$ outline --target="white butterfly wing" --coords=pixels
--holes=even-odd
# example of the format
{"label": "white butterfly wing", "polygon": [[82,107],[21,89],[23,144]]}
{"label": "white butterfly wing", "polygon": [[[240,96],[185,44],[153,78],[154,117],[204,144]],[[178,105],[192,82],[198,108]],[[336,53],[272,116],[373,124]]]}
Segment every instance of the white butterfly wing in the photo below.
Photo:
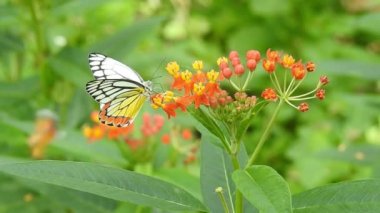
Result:
{"label": "white butterfly wing", "polygon": [[94,77],[98,80],[109,79],[128,79],[137,82],[142,83],[144,82],[141,76],[136,72],[129,67],[122,63],[118,61],[104,55],[97,53],[92,53],[90,54],[89,55],[89,62],[90,68],[93,73]]}

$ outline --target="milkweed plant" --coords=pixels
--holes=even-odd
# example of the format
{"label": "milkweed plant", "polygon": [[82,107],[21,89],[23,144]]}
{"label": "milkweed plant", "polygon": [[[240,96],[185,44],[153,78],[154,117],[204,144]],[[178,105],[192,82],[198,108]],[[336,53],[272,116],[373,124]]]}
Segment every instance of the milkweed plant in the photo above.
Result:
{"label": "milkweed plant", "polygon": [[[169,117],[175,117],[178,110],[187,111],[206,129],[202,133],[211,135],[219,139],[215,142],[227,153],[232,164],[234,172],[232,176],[236,186],[235,192],[232,192],[234,202],[228,202],[227,192],[232,189],[215,186],[215,194],[219,199],[224,212],[243,212],[243,196],[262,212],[272,212],[266,203],[259,197],[272,192],[260,189],[260,186],[253,187],[256,183],[249,181],[260,177],[254,177],[260,174],[268,178],[272,175],[279,176],[271,167],[255,166],[256,160],[269,135],[270,131],[281,108],[286,105],[300,112],[305,112],[309,110],[309,102],[314,99],[319,101],[325,98],[325,86],[329,81],[327,76],[321,75],[314,88],[307,92],[300,92],[299,88],[308,76],[314,74],[317,65],[310,61],[305,63],[300,60],[296,60],[293,56],[268,49],[264,58],[258,50],[250,50],[246,52],[245,57],[241,57],[237,51],[230,51],[228,58],[220,56],[214,69],[205,70],[202,60],[196,60],[192,65],[192,70],[184,69],[175,61],[166,64],[166,70],[172,78],[171,90],[151,96],[151,104],[154,109],[162,109]],[[254,118],[260,115],[261,109],[271,105],[276,105],[253,152],[245,162],[241,162],[239,157],[243,144],[242,140]],[[260,65],[268,76],[268,87],[257,95],[250,95],[256,91],[248,91],[248,86],[255,82],[255,72]],[[222,82],[226,84],[230,90],[223,89]],[[291,210],[285,207],[280,212],[287,212]],[[276,204],[282,207],[287,205]],[[278,200],[279,203],[287,201]],[[251,186],[246,186],[250,182]],[[276,187],[281,188],[281,184]]]}

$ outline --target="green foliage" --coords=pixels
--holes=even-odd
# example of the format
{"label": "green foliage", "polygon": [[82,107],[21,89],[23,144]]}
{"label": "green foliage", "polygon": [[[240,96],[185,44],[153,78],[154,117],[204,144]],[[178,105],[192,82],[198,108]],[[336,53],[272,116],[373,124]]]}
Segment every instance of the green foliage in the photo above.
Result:
{"label": "green foliage", "polygon": [[379,203],[380,195],[378,190],[379,188],[379,180],[358,180],[360,181],[344,182],[320,187],[297,194],[293,196],[293,204],[294,212],[338,212],[377,212],[379,208]]}
{"label": "green foliage", "polygon": [[[380,178],[379,61],[379,27],[380,15],[373,9],[378,7],[378,1],[340,1],[336,0],[306,1],[297,0],[189,1],[108,1],[96,0],[38,1],[2,0],[0,6],[0,169],[4,174],[0,175],[0,212],[167,212],[178,210],[189,212],[209,211],[218,213],[224,210],[215,188],[221,186],[230,211],[236,204],[237,189],[243,194],[244,212],[377,212],[379,184],[375,178]],[[230,146],[232,134],[204,108],[183,113],[181,117],[165,121],[165,131],[179,132],[180,127],[196,128],[194,140],[201,141],[200,154],[193,154],[196,160],[188,165],[184,164],[178,150],[160,143],[161,134],[151,139],[150,143],[157,144],[157,150],[144,165],[130,162],[131,156],[142,152],[130,150],[125,152],[111,140],[106,139],[92,143],[82,135],[83,127],[90,124],[90,112],[100,108],[85,92],[85,83],[92,79],[87,60],[89,52],[100,52],[126,63],[147,79],[152,79],[158,93],[169,84],[164,67],[166,62],[175,60],[190,68],[193,60],[202,59],[207,69],[212,68],[218,71],[215,62],[219,56],[225,56],[231,50],[237,50],[242,54],[249,49],[258,49],[264,55],[268,48],[282,50],[304,60],[314,61],[318,70],[308,76],[318,82],[319,75],[329,75],[330,81],[324,102],[311,102],[309,112],[302,114],[285,107],[281,109],[268,140],[255,162],[268,166],[252,166],[242,171],[249,156],[255,148],[268,117],[274,112],[270,106],[258,116],[241,120],[238,126],[236,138],[241,144],[235,157]],[[36,113],[42,109],[50,109],[58,119],[55,128],[57,132],[46,150],[45,158],[61,161],[31,161],[29,142],[36,131]],[[269,80],[259,66],[253,77],[255,83],[248,85],[247,93],[259,97]],[[141,137],[142,112],[135,120],[136,126],[129,139]],[[308,90],[313,86],[305,81],[300,90]],[[33,200],[26,202],[22,197],[32,194]],[[63,162],[69,160],[100,163]],[[152,112],[148,105],[142,111]],[[290,193],[293,203],[290,209]],[[136,170],[127,171],[119,168]]]}
{"label": "green foliage", "polygon": [[232,177],[238,189],[239,189],[252,205],[253,205],[261,212],[292,212],[291,201],[291,196],[288,184],[286,182],[277,172],[270,167],[261,165],[252,166],[244,170],[239,170],[234,172]]}
{"label": "green foliage", "polygon": [[184,210],[204,210],[203,206],[198,200],[182,189],[171,184],[154,178],[115,168],[95,164],[80,162],[41,161],[39,162],[10,163],[1,165],[0,171],[10,174],[60,186],[62,186],[95,194],[117,200],[124,201],[130,201],[134,203],[158,207],[163,209]]}

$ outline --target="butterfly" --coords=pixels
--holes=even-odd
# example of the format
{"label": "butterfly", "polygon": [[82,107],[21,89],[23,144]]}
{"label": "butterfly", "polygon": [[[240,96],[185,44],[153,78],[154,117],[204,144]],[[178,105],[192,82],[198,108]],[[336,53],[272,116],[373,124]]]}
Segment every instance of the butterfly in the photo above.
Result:
{"label": "butterfly", "polygon": [[151,81],[144,81],[140,75],[131,68],[120,62],[104,55],[97,53],[89,53],[89,65],[95,79],[86,84],[86,90],[96,101],[100,103],[100,108],[99,119],[102,123],[110,126],[123,127],[130,126],[146,100],[148,100],[152,93],[152,85]]}

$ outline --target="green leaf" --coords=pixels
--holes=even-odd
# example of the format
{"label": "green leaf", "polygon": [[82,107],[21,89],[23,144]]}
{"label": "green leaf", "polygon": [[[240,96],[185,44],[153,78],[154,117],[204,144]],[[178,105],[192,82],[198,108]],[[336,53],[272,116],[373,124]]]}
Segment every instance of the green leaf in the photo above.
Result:
{"label": "green leaf", "polygon": [[77,156],[93,161],[103,163],[113,164],[114,165],[125,166],[127,162],[122,156],[119,149],[117,148],[117,144],[113,144],[118,142],[103,141],[98,141],[95,143],[89,143],[80,132],[75,131],[71,130],[66,131],[68,132],[62,132],[59,137],[52,142],[50,146],[58,148],[65,151],[67,153],[71,153]]}
{"label": "green leaf", "polygon": [[39,81],[38,77],[31,77],[16,82],[10,83],[2,82],[0,85],[0,96],[3,100],[11,98],[14,99],[22,99],[23,101],[27,98],[33,97],[39,90]]}
{"label": "green leaf", "polygon": [[362,17],[356,19],[356,24],[355,22],[356,28],[357,28],[364,31],[372,33],[376,35],[380,35],[380,27],[379,29],[378,24],[380,21],[380,13],[376,12],[373,13],[365,14],[361,16]]}
{"label": "green leaf", "polygon": [[215,191],[216,187],[222,187],[227,204],[230,208],[230,212],[233,207],[233,193],[235,189],[231,179],[230,180],[230,175],[233,170],[233,167],[231,161],[226,153],[220,148],[214,145],[211,141],[216,138],[206,134],[203,134],[201,144],[201,187],[203,199],[205,204],[211,212],[217,213],[220,212],[224,212],[222,205]]}
{"label": "green leaf", "polygon": [[36,191],[56,202],[68,207],[76,212],[87,212],[100,213],[113,212],[116,206],[116,201],[102,197],[88,193],[56,186],[50,184],[46,184],[36,181],[32,181],[28,179],[20,178],[19,182],[23,185]]}
{"label": "green leaf", "polygon": [[98,164],[81,162],[47,161],[33,161],[35,162],[15,163],[0,165],[0,171],[9,174],[69,188],[102,196],[121,201],[127,201],[138,204],[157,207],[162,209],[183,210],[204,210],[203,206],[198,200],[182,189],[174,185],[155,178],[116,168],[104,166]]}
{"label": "green leaf", "polygon": [[259,211],[264,213],[269,212],[280,212],[278,213],[292,212],[291,200],[291,196],[289,188],[286,182],[275,170],[270,167],[262,165],[256,165],[248,168],[244,170],[238,170],[233,173],[232,177],[237,187],[242,193],[247,200],[256,207]]}
{"label": "green leaf", "polygon": [[151,34],[155,27],[157,27],[164,19],[160,17],[152,18],[137,22],[131,25],[127,28],[97,43],[92,47],[90,48],[92,51],[104,53],[116,58],[123,56],[128,53],[145,37]]}
{"label": "green leaf", "polygon": [[316,212],[352,213],[360,212],[373,213],[379,212],[380,206],[380,180],[376,179],[368,179],[370,180],[365,180],[345,182],[319,187],[297,194],[293,196],[293,209],[295,213],[318,213]]}
{"label": "green leaf", "polygon": [[325,160],[330,160],[341,161],[346,162],[351,164],[368,165],[375,165],[379,164],[380,160],[380,148],[378,145],[365,143],[367,144],[355,144],[349,145],[343,150],[339,150],[335,148],[325,149],[322,151],[318,153],[318,157]]}
{"label": "green leaf", "polygon": [[100,6],[106,2],[102,0],[73,0],[69,1],[66,1],[61,5],[52,8],[51,14],[58,15],[62,15],[66,16],[69,14],[82,14],[89,10],[94,10],[95,8]]}
{"label": "green leaf", "polygon": [[[210,212],[216,212],[214,213],[224,212],[221,202],[214,190],[218,187],[222,187],[225,198],[226,198],[227,204],[232,212],[233,205],[234,201],[235,187],[231,178],[231,175],[234,169],[233,168],[232,162],[228,154],[221,148],[215,145],[215,144],[219,142],[212,142],[212,140],[219,140],[210,134],[202,134],[201,149],[201,190],[203,198],[205,204],[208,208]],[[241,167],[243,167],[247,161],[247,154],[242,143],[238,157],[239,161]],[[250,205],[247,202],[244,206],[244,210],[247,212],[256,212],[254,208]]]}
{"label": "green leaf", "polygon": [[[227,147],[228,142],[227,141],[225,134],[226,131],[223,132],[219,125],[216,122],[211,116],[209,116],[211,115],[201,108],[196,109],[192,108],[188,109],[189,112],[195,120],[199,122],[202,126],[197,125],[198,130],[203,133],[207,133],[201,130],[205,130],[201,127],[203,126],[207,131],[215,136],[220,139],[220,141],[216,140],[209,140],[212,142],[216,142],[216,145],[222,147],[224,146],[225,148],[229,149],[229,147]],[[221,141],[223,141],[222,145]]]}
{"label": "green leaf", "polygon": [[[80,52],[76,53],[71,50],[64,50],[59,56],[53,57],[48,60],[48,64],[52,70],[63,78],[80,88],[85,88],[86,82],[93,79],[91,72],[88,67],[82,66],[83,64],[87,64],[87,58],[86,60],[87,54],[80,54]],[[83,59],[82,64],[77,64],[73,57],[79,58]]]}
{"label": "green leaf", "polygon": [[92,108],[90,99],[91,99],[89,95],[87,94],[83,88],[81,88],[76,91],[74,96],[70,103],[69,108],[67,115],[67,119],[66,124],[67,128],[72,129],[78,126],[83,120],[90,115],[90,112]]}
{"label": "green leaf", "polygon": [[190,174],[190,173],[183,169],[175,168],[171,168],[169,169],[162,169],[158,170],[155,174],[155,176],[161,179],[174,184],[181,187],[198,199],[201,200],[201,190],[199,178],[196,177]]}
{"label": "green leaf", "polygon": [[359,77],[364,79],[373,80],[380,79],[380,72],[378,71],[379,63],[372,63],[355,61],[343,60],[335,60],[331,61],[323,61],[315,63],[318,64],[318,69],[328,74],[334,74],[346,76],[350,76]]}

